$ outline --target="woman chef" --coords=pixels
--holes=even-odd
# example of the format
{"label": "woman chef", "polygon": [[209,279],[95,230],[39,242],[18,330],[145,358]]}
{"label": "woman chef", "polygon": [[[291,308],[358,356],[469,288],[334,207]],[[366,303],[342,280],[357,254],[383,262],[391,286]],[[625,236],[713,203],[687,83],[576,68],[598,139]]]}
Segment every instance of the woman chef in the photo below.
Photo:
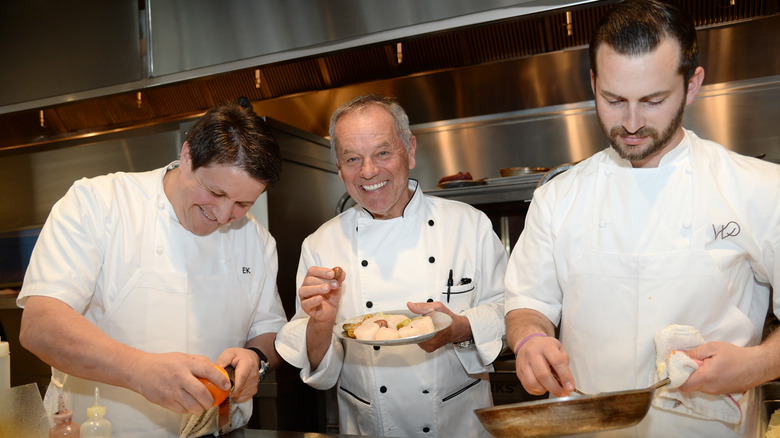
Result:
{"label": "woman chef", "polygon": [[[97,385],[116,437],[179,437],[184,414],[199,414],[212,405],[213,399],[198,377],[206,378],[225,390],[231,383],[210,364],[235,367],[234,402],[247,402],[256,391],[263,352],[272,367],[281,361],[274,352],[273,339],[286,319],[276,289],[277,258],[274,238],[246,212],[259,196],[278,181],[281,167],[279,147],[261,118],[233,103],[212,109],[194,124],[181,151],[181,160],[163,168],[143,173],[119,173],[77,181],[53,208],[35,248],[17,303],[24,308],[20,338],[23,345],[52,366],[52,382],[45,398],[54,411],[61,391],[77,422],[83,422]],[[258,348],[261,354],[243,347]]]}
{"label": "woman chef", "polygon": [[[409,170],[415,166],[415,143],[404,110],[392,99],[369,94],[345,103],[332,115],[330,129],[331,143],[338,165],[340,178],[358,205],[328,222],[304,241],[298,272],[299,300],[296,316],[279,332],[275,346],[283,358],[301,370],[301,379],[317,389],[327,389],[337,384],[341,433],[383,436],[469,437],[488,436],[472,410],[492,405],[488,374],[503,345],[503,279],[507,257],[486,215],[465,204],[423,195],[416,181],[408,179]],[[424,343],[404,346],[370,346],[334,337],[333,324],[362,314],[403,309],[409,301],[408,309],[420,314],[434,310],[452,315],[452,325]],[[333,266],[345,270],[339,278],[334,278]]]}
{"label": "woman chef", "polygon": [[[759,345],[770,296],[770,285],[775,285],[774,311],[780,308],[776,286],[780,268],[780,166],[735,154],[682,128],[683,109],[693,102],[705,74],[697,62],[696,32],[691,21],[675,7],[651,0],[619,2],[606,14],[595,31],[590,45],[592,82],[598,118],[611,146],[563,173],[536,191],[520,238],[511,257],[506,279],[508,342],[516,353],[517,375],[530,393],[564,395],[576,387],[588,393],[643,388],[658,379],[655,334],[666,334],[669,327],[688,326],[709,343],[686,351],[690,358],[704,362],[682,386],[666,393],[680,403],[656,396],[650,412],[636,428],[616,431],[614,436],[661,437],[737,437],[756,420],[750,418],[750,388],[780,375],[778,332]],[[553,337],[553,325],[560,325],[560,342]],[[730,408],[738,398],[741,407]]]}

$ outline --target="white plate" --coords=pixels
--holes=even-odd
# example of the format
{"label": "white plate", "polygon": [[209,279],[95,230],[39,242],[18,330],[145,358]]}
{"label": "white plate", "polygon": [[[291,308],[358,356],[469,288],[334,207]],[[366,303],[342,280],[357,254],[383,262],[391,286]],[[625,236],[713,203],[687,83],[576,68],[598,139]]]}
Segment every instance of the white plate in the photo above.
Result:
{"label": "white plate", "polygon": [[[431,338],[437,333],[447,328],[452,322],[452,318],[447,314],[440,312],[434,311],[425,315],[432,317],[435,330],[427,334],[403,338],[387,340],[359,340],[348,336],[346,332],[342,328],[345,323],[356,323],[363,320],[364,315],[348,319],[338,323],[334,328],[334,332],[338,338],[357,342],[368,345],[384,346],[416,344],[427,340]],[[385,314],[401,314],[413,318],[422,315],[411,312],[407,309],[402,310],[398,310],[380,311]],[[380,312],[373,312],[372,315]]]}

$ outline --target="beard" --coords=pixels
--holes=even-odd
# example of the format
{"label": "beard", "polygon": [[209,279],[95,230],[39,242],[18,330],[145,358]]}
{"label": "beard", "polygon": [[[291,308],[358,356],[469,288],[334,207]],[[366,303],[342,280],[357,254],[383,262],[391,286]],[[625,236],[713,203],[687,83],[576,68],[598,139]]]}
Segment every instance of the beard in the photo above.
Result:
{"label": "beard", "polygon": [[[608,139],[612,148],[618,153],[621,158],[634,162],[643,160],[653,155],[665,147],[670,141],[682,124],[683,113],[685,106],[685,99],[683,99],[674,118],[660,135],[658,130],[650,126],[645,126],[634,132],[628,132],[622,125],[610,128],[606,127],[597,112],[597,116],[599,124],[604,134]],[[640,137],[648,137],[652,140],[650,144],[642,146],[628,146],[621,142],[620,136],[634,135]]]}

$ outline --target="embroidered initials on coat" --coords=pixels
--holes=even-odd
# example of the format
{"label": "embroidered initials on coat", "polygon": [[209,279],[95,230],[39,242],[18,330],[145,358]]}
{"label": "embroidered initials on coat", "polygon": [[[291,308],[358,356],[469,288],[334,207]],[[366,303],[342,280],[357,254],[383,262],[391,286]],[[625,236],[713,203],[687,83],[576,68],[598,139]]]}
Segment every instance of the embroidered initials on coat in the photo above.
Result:
{"label": "embroidered initials on coat", "polygon": [[719,228],[713,224],[713,230],[716,240],[719,236],[722,240],[728,237],[737,236],[741,230],[739,224],[733,221],[729,221],[728,223],[724,225]]}

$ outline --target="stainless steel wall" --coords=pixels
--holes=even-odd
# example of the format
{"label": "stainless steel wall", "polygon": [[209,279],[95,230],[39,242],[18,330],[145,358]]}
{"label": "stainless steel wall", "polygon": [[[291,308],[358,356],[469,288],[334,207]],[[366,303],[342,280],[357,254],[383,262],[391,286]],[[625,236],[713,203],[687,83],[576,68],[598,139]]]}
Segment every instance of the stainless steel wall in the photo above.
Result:
{"label": "stainless steel wall", "polygon": [[[424,189],[434,189],[442,176],[468,170],[475,179],[499,177],[498,169],[517,166],[550,167],[565,163],[579,161],[608,146],[598,125],[592,100],[582,103],[500,114],[489,117],[461,119],[429,124],[415,125],[413,129],[418,139],[417,156],[417,168],[412,171],[412,176],[418,179]],[[684,119],[684,126],[695,131],[700,137],[718,142],[730,149],[746,155],[766,154],[765,159],[780,163],[780,126],[777,122],[780,118],[780,75],[766,78],[705,86],[693,104],[687,107]]]}
{"label": "stainless steel wall", "polygon": [[153,132],[146,130],[125,132],[125,137],[116,139],[83,138],[51,150],[0,156],[0,186],[2,190],[0,206],[0,230],[43,224],[52,206],[67,190],[76,179],[120,171],[144,171],[160,167],[176,159],[182,141],[176,124],[169,131]]}

